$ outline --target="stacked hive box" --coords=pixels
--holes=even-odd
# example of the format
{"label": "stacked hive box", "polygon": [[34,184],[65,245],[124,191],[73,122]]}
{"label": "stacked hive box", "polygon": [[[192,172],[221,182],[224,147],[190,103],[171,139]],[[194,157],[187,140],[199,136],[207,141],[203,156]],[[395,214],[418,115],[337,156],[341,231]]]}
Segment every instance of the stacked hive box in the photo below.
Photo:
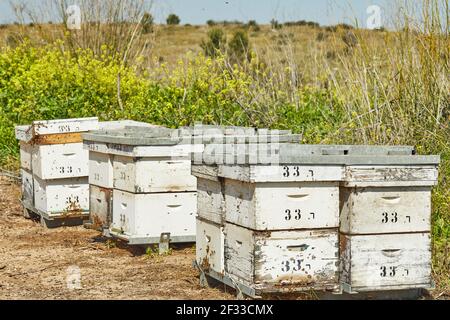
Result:
{"label": "stacked hive box", "polygon": [[[335,289],[337,282],[338,259],[339,189],[339,183],[343,175],[343,166],[317,166],[301,167],[290,161],[284,161],[283,166],[278,163],[258,165],[258,159],[251,161],[248,157],[246,164],[221,166],[203,165],[193,165],[193,173],[198,179],[198,206],[199,218],[197,224],[197,264],[210,276],[238,288],[247,295],[254,296],[263,293],[304,290],[314,283],[316,288]],[[292,148],[300,148],[311,153],[320,152],[320,147],[309,147],[280,143],[278,150],[279,156]]]}
{"label": "stacked hive box", "polygon": [[345,178],[341,188],[341,244],[342,280],[344,291],[351,293],[356,292],[379,291],[422,288],[428,289],[432,287],[431,268],[431,188],[437,184],[439,157],[393,157],[388,160],[373,158],[370,165],[356,162],[347,164]]}
{"label": "stacked hive box", "polygon": [[[193,174],[198,177],[199,185],[197,235],[197,263],[207,275],[220,280],[251,296],[257,296],[261,293],[298,291],[308,289],[339,289],[339,256],[338,239],[340,196],[339,186],[350,182],[352,164],[361,166],[376,161],[393,165],[397,163],[410,164],[431,161],[426,157],[413,157],[414,149],[410,147],[323,146],[281,145],[280,162],[284,165],[272,166],[253,165],[239,166],[193,166]],[[395,180],[395,174],[389,178]]]}
{"label": "stacked hive box", "polygon": [[[167,249],[167,242],[195,242],[195,219],[197,208],[196,190],[197,186],[195,177],[191,175],[191,151],[203,151],[204,144],[212,144],[236,131],[238,128],[218,128],[204,125],[201,129],[191,128],[184,128],[180,130],[170,130],[166,128],[134,128],[128,127],[123,130],[112,130],[87,134],[84,138],[84,144],[91,154],[90,180],[95,181],[107,181],[112,187],[112,221],[106,221],[110,235],[125,240],[130,244],[147,244],[160,243],[160,249]],[[102,212],[108,212],[102,203],[106,197],[95,195],[93,201],[98,203],[97,208],[103,208]],[[243,132],[239,137],[246,137],[252,129],[242,128]],[[112,161],[112,166],[107,163]]]}
{"label": "stacked hive box", "polygon": [[88,164],[88,154],[82,147],[81,132],[98,129],[98,118],[93,118],[60,120],[46,121],[36,121],[32,125],[16,127],[16,136],[20,143],[21,166],[23,183],[23,198],[24,214],[27,218],[34,214],[39,215],[44,226],[51,227],[72,222],[81,223],[82,219],[88,216],[89,207]]}
{"label": "stacked hive box", "polygon": [[[85,224],[85,227],[95,229],[101,231],[106,231],[105,234],[108,235],[107,231],[112,220],[113,175],[113,155],[106,153],[96,152],[92,149],[89,153],[89,173],[90,217],[89,222]],[[99,131],[116,130],[123,130],[126,128],[133,128],[140,127],[151,128],[156,126],[145,123],[126,120],[122,121],[101,122],[99,126]]]}
{"label": "stacked hive box", "polygon": [[[127,127],[122,130],[109,130],[86,134],[84,138],[84,145],[90,152],[91,156],[90,179],[93,184],[107,186],[108,195],[91,194],[93,201],[99,203],[98,207],[95,212],[98,217],[110,216],[110,219],[100,218],[111,236],[127,241],[130,245],[142,245],[160,243],[166,250],[168,242],[190,242],[194,241],[195,227],[193,220],[196,210],[196,180],[190,173],[190,145],[179,144],[177,139],[173,137],[175,131],[164,128],[147,128]],[[113,200],[111,206],[113,212],[109,211],[111,192]]]}

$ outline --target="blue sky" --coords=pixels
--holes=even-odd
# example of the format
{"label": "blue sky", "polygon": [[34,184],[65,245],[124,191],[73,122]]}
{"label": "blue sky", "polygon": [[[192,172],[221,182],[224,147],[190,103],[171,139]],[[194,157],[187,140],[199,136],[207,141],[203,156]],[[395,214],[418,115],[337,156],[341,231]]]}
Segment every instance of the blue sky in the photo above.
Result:
{"label": "blue sky", "polygon": [[[182,23],[203,24],[209,19],[218,20],[238,20],[243,21],[256,20],[260,23],[268,23],[273,17],[281,22],[293,20],[310,20],[318,22],[324,25],[335,24],[341,22],[354,22],[356,17],[360,22],[367,19],[366,8],[371,5],[380,5],[388,13],[392,0],[153,0],[152,12],[158,22],[163,22],[168,14],[173,12],[180,16]],[[14,15],[10,7],[9,0],[0,0],[0,23],[9,23],[15,20]],[[44,3],[49,0],[12,0],[37,5]],[[78,0],[68,0],[69,4],[76,4]]]}

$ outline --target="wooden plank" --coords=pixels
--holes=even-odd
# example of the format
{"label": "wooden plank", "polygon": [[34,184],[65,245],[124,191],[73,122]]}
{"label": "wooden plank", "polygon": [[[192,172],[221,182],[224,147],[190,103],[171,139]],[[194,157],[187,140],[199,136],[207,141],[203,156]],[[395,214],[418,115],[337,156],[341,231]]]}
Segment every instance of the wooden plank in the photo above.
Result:
{"label": "wooden plank", "polygon": [[32,205],[34,205],[34,185],[32,173],[24,169],[21,169],[22,185],[22,201],[26,201]]}
{"label": "wooden plank", "polygon": [[393,233],[418,232],[430,232],[431,228],[431,187],[371,187],[369,188],[341,188],[340,199],[341,197],[341,232],[348,234],[370,234]]}
{"label": "wooden plank", "polygon": [[20,164],[21,168],[30,171],[32,171],[32,155],[34,151],[34,146],[28,143],[21,141],[20,144]]}
{"label": "wooden plank", "polygon": [[138,146],[124,145],[116,143],[109,143],[90,141],[84,138],[83,143],[84,148],[90,151],[101,153],[110,154],[128,157],[169,157],[190,159],[190,153],[197,152],[202,152],[204,146],[200,145],[196,146],[187,145],[165,146]]}
{"label": "wooden plank", "polygon": [[32,141],[33,144],[38,145],[57,145],[61,144],[80,143],[82,142],[82,134],[78,132],[76,133],[52,134],[46,135],[41,135],[35,136],[35,137]]}
{"label": "wooden plank", "polygon": [[218,168],[217,166],[199,165],[192,165],[191,172],[192,170],[192,175],[193,175],[199,178],[206,179],[219,182],[218,172]]}
{"label": "wooden plank", "polygon": [[102,230],[109,227],[112,220],[112,202],[113,190],[92,185],[90,185],[90,220],[94,229]]}
{"label": "wooden plank", "polygon": [[198,216],[205,220],[211,221],[218,224],[223,224],[225,215],[224,211],[225,205],[225,200],[222,187],[222,183],[219,181],[214,181],[209,179],[197,178],[197,190]]}
{"label": "wooden plank", "polygon": [[89,151],[89,184],[108,189],[112,189],[114,185],[113,168],[113,156],[112,155]]}
{"label": "wooden plank", "polygon": [[[54,135],[85,132],[93,130],[98,130],[99,128],[98,118],[81,118],[79,119],[64,119],[41,121],[34,121],[31,125],[21,126],[17,126],[15,129],[17,139],[28,143],[35,139],[39,136],[44,135]],[[47,138],[51,140],[55,138],[53,138]]]}
{"label": "wooden plank", "polygon": [[373,183],[377,186],[382,186],[384,182],[388,186],[396,185],[394,183],[403,183],[403,185],[414,186],[416,182],[420,185],[428,185],[432,186],[437,184],[438,176],[438,170],[437,166],[418,166],[413,164],[409,166],[348,166],[345,170],[345,186],[369,186]]}
{"label": "wooden plank", "polygon": [[225,271],[225,263],[224,246],[225,238],[223,226],[201,219],[197,219],[196,254],[196,260],[198,264],[204,271],[208,271],[212,270],[218,273],[223,274]]}
{"label": "wooden plank", "polygon": [[334,182],[343,180],[344,174],[344,170],[343,166],[311,166],[297,165],[287,166],[282,165],[278,166],[219,166],[219,176],[224,178],[253,183],[266,182],[305,182],[326,181],[330,181]]}
{"label": "wooden plank", "polygon": [[34,134],[35,136],[40,135],[47,135],[67,133],[85,132],[93,130],[98,130],[99,126],[98,122],[98,118],[94,117],[92,118],[66,119],[51,120],[45,121],[34,121],[32,125]]}

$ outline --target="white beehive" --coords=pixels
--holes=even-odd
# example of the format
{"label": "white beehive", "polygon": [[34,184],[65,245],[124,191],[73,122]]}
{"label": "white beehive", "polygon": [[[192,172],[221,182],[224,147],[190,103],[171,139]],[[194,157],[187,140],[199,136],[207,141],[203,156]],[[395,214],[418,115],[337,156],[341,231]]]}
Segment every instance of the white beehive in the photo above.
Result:
{"label": "white beehive", "polygon": [[375,159],[371,165],[350,165],[346,167],[345,179],[341,188],[341,247],[342,281],[344,290],[348,292],[359,292],[424,288],[432,288],[431,269],[431,191],[433,186],[437,184],[439,157],[422,157],[410,156],[408,165],[397,165],[394,157],[390,165],[379,165]]}
{"label": "white beehive", "polygon": [[[199,208],[197,263],[202,273],[223,282],[251,296],[274,292],[292,292],[308,289],[337,289],[341,282],[343,290],[351,293],[372,291],[429,288],[431,284],[431,258],[429,237],[431,205],[431,187],[436,184],[438,157],[415,156],[413,147],[327,146],[286,145],[280,147],[279,164],[266,165],[255,163],[246,158],[247,165],[215,165],[216,155],[202,158],[213,161],[207,165],[193,165],[193,174],[198,178]],[[329,248],[311,253],[316,261],[327,261],[334,257],[334,277],[331,271],[323,273],[320,265],[312,266],[308,278],[320,277],[324,283],[305,280],[304,274],[287,276],[278,270],[276,264],[279,256],[287,257],[288,270],[296,261],[303,266],[304,258],[297,259],[289,255],[290,251],[307,252],[306,248]],[[316,233],[327,232],[334,241],[334,250],[324,242],[284,245],[294,239],[313,241]],[[338,274],[339,257],[342,258],[342,279]],[[225,153],[222,157],[233,161],[238,158]],[[341,233],[340,251],[336,246],[339,235],[339,225]],[[224,264],[216,254],[224,252]],[[410,246],[401,244],[408,241],[415,244]],[[412,249],[415,245],[419,250],[414,254]],[[374,275],[366,274],[367,269]]]}
{"label": "white beehive", "polygon": [[218,168],[210,166],[192,166],[192,174],[197,177],[198,216],[203,219],[220,225],[224,223],[225,208],[224,185],[224,179],[218,177]]}
{"label": "white beehive", "polygon": [[88,188],[87,178],[88,174],[88,152],[83,149],[81,133],[91,130],[97,130],[99,127],[97,118],[85,118],[81,119],[70,119],[43,121],[36,121],[28,126],[16,126],[16,137],[20,140],[21,152],[21,162],[23,182],[23,204],[27,211],[39,214],[44,221],[49,221],[58,218],[81,217],[87,215],[89,209]]}
{"label": "white beehive", "polygon": [[[170,242],[190,242],[195,240],[195,220],[197,204],[196,196],[197,184],[196,178],[191,175],[191,153],[196,152],[203,152],[205,144],[223,139],[226,134],[229,139],[235,129],[223,130],[203,136],[204,131],[196,132],[184,129],[179,131],[165,128],[130,128],[130,130],[112,130],[84,135],[84,146],[91,152],[90,175],[91,184],[110,186],[109,182],[113,179],[113,211],[110,235],[128,240],[130,244],[148,244],[160,242],[161,236],[170,233]],[[248,129],[243,131],[242,139],[248,139],[249,132],[255,132],[255,129]],[[173,204],[176,199],[183,199],[183,204]],[[176,221],[169,220],[177,216],[182,217]],[[112,155],[109,159],[101,154]],[[150,220],[159,222],[150,225]],[[150,207],[153,215],[148,215]],[[177,224],[181,224],[186,227],[178,227]],[[290,139],[286,135],[283,139]]]}
{"label": "white beehive", "polygon": [[280,290],[292,291],[305,290],[309,288],[335,290],[338,285],[339,254],[338,233],[337,229],[333,230],[283,231],[268,231],[258,232],[234,225],[225,223],[225,268],[228,275],[254,289],[268,293],[272,291],[276,292]]}
{"label": "white beehive", "polygon": [[130,244],[143,244],[158,243],[162,234],[170,234],[171,242],[195,242],[195,221],[197,204],[195,192],[138,194],[130,193],[118,190],[114,190],[113,195],[113,217],[110,229],[112,235],[128,240]]}
{"label": "white beehive", "polygon": [[[103,231],[109,228],[112,218],[113,189],[114,185],[113,164],[114,154],[110,154],[109,145],[105,143],[91,144],[84,140],[83,146],[85,151],[89,153],[89,174],[90,196],[90,222],[84,225],[86,226]],[[135,128],[152,128],[156,126],[150,124],[127,120],[117,121],[99,122],[99,131],[95,132],[100,134],[108,131],[123,130],[127,128],[131,130]]]}
{"label": "white beehive", "polygon": [[431,238],[430,233],[412,233],[407,234],[361,235],[341,235],[341,259],[342,271],[341,280],[346,291],[354,292],[381,291],[420,288],[428,288],[432,287],[431,268]]}
{"label": "white beehive", "polygon": [[37,177],[34,177],[34,193],[35,207],[39,212],[47,215],[52,218],[57,217],[80,215],[86,214],[89,210],[89,186],[87,177],[67,179],[49,180],[42,180]]}

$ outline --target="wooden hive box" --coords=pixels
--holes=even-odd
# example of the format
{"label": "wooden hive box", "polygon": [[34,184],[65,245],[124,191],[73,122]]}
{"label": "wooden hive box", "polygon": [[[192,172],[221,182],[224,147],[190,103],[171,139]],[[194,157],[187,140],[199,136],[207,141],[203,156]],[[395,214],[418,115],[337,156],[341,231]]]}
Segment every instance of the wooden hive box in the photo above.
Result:
{"label": "wooden hive box", "polygon": [[225,268],[227,275],[236,281],[245,285],[260,293],[283,292],[297,292],[311,289],[320,290],[337,290],[339,286],[338,229],[299,231],[295,230],[285,231],[255,231],[231,224],[226,222],[225,229]]}
{"label": "wooden hive box", "polygon": [[359,292],[427,288],[432,288],[431,267],[431,195],[432,187],[437,184],[439,157],[421,157],[411,156],[409,160],[410,164],[396,164],[393,158],[390,164],[379,165],[374,159],[373,165],[350,165],[346,167],[346,176],[341,188],[341,247],[342,281],[344,290],[348,292]]}
{"label": "wooden hive box", "polygon": [[358,292],[367,292],[422,288],[428,289],[432,287],[431,237],[430,233],[412,233],[406,234],[360,235],[341,235],[340,243],[341,249],[341,279],[344,291],[351,293]]}
{"label": "wooden hive box", "polygon": [[136,194],[118,190],[113,190],[113,217],[110,229],[110,234],[127,241],[131,244],[152,244],[160,242],[161,235],[166,234],[170,234],[170,242],[195,242],[195,224],[197,201],[195,192],[167,193]]}

